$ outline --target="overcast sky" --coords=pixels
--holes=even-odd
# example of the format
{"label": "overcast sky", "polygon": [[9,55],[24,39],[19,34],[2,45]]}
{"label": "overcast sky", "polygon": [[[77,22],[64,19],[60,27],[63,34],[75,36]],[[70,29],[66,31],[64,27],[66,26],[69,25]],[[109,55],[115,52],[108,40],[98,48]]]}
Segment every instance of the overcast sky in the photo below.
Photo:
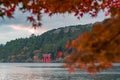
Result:
{"label": "overcast sky", "polygon": [[17,38],[21,38],[21,37],[23,38],[28,37],[32,34],[35,33],[33,34],[39,35],[49,30],[56,28],[63,27],[71,25],[82,24],[86,24],[98,22],[103,20],[108,17],[104,16],[104,13],[100,12],[96,18],[92,18],[88,15],[86,15],[82,18],[79,21],[74,15],[70,14],[55,15],[51,17],[50,17],[44,14],[42,16],[42,27],[39,28],[35,30],[32,28],[29,22],[27,22],[26,17],[29,14],[22,14],[21,12],[17,11],[16,11],[14,15],[15,17],[14,19],[10,19],[6,18],[2,19],[0,17],[0,44],[4,44],[8,41],[13,40]]}

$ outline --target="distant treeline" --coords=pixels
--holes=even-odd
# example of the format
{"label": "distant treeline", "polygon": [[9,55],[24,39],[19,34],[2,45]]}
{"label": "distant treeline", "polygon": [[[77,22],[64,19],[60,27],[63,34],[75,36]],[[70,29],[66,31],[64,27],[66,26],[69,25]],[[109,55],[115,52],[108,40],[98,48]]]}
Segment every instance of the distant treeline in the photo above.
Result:
{"label": "distant treeline", "polygon": [[[41,35],[37,36],[33,34],[28,38],[21,38],[8,42],[4,45],[1,44],[0,47],[0,62],[35,62],[34,57],[34,56],[38,56],[37,57],[39,61],[38,61],[39,63],[42,57],[42,54],[46,53],[50,53],[52,58],[52,60],[54,60],[55,61],[57,56],[57,52],[59,51],[63,51],[64,52],[68,50],[65,47],[66,41],[69,40],[71,41],[72,40],[78,36],[78,35],[91,30],[92,28],[92,24],[88,24],[86,25],[80,25],[64,27],[56,29],[51,30],[46,32]],[[65,55],[61,56],[64,57],[64,56]]]}

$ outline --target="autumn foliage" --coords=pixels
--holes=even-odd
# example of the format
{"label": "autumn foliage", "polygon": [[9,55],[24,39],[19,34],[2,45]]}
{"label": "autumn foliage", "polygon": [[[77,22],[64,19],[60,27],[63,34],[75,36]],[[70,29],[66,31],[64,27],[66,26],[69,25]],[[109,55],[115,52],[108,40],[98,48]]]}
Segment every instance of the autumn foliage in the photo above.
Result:
{"label": "autumn foliage", "polygon": [[57,58],[61,58],[63,54],[60,50],[57,54]]}
{"label": "autumn foliage", "polygon": [[93,27],[92,31],[85,33],[84,34],[79,36],[71,42],[67,42],[67,44],[66,46],[69,50],[72,49],[71,55],[66,57],[67,64],[66,65],[67,67],[74,68],[72,67],[76,68],[85,69],[90,72],[96,72],[102,70],[108,69],[108,68],[112,67],[112,63],[116,62],[120,62],[120,21],[120,13],[119,9],[114,11],[116,11],[116,14],[112,15],[111,18],[104,20],[103,22],[94,24]]}
{"label": "autumn foliage", "polygon": [[[120,0],[0,0],[0,17],[8,16],[6,17],[11,18],[15,17],[13,15],[16,9],[17,8],[24,13],[27,12],[31,13],[31,15],[27,17],[27,20],[32,23],[33,27],[36,28],[37,26],[41,26],[41,15],[43,14],[47,14],[50,16],[54,15],[55,14],[72,13],[79,19],[87,13],[90,14],[91,17],[96,17],[100,10],[102,10],[104,11],[106,16],[108,15],[112,15],[111,16],[109,19],[102,21],[104,22],[94,24],[93,29],[92,31],[79,36],[74,40],[72,42],[68,42],[66,46],[68,49],[72,49],[71,55],[66,57],[67,67],[72,67],[70,68],[71,70],[69,71],[74,71],[74,67],[77,68],[83,69],[84,68],[88,70],[90,72],[94,72],[109,68],[110,67],[111,67],[113,62],[115,62],[119,61],[120,51],[120,7]],[[94,63],[98,63],[97,65]]]}
{"label": "autumn foliage", "polygon": [[105,11],[106,13],[106,15],[108,15],[110,11],[110,8],[113,7],[120,8],[120,0],[0,0],[0,17],[8,16],[6,17],[11,18],[15,17],[13,15],[17,7],[21,12],[26,13],[24,12],[28,12],[32,14],[29,16],[27,16],[27,20],[32,23],[33,27],[36,28],[37,26],[41,26],[41,15],[44,14],[44,13],[49,15],[50,16],[54,15],[55,14],[69,13],[73,13],[77,18],[81,18],[84,14],[88,13],[93,17],[97,16],[98,12],[101,10]]}

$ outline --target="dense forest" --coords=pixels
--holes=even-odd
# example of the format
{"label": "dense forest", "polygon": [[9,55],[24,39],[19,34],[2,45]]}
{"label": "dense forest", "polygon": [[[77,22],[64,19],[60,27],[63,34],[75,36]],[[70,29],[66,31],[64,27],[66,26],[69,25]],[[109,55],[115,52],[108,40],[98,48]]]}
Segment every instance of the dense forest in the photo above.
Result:
{"label": "dense forest", "polygon": [[[70,41],[76,38],[78,35],[91,30],[92,28],[92,24],[87,24],[85,25],[81,25],[69,26],[56,29],[51,30],[44,33],[40,35],[37,35],[37,36],[33,34],[28,38],[21,38],[14,40],[12,40],[6,43],[5,45],[1,44],[0,47],[0,62],[36,62],[34,59],[35,57],[36,56],[38,60],[36,61],[39,62],[41,62],[42,54],[46,53],[47,54],[51,54],[52,60],[56,61],[57,55],[58,52],[60,51],[64,52],[68,50],[65,48],[66,42],[66,41],[70,40]],[[62,59],[64,56],[63,54]]]}

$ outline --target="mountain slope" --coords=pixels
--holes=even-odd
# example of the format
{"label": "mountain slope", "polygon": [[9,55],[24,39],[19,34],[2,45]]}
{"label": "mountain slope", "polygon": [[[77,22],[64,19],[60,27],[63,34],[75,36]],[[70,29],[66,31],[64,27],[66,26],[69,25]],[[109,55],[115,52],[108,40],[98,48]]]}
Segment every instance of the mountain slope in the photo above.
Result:
{"label": "mountain slope", "polygon": [[53,61],[55,58],[56,60],[57,52],[60,51],[66,51],[65,45],[67,40],[72,40],[78,36],[78,35],[91,30],[92,28],[92,24],[88,24],[86,25],[80,25],[64,27],[56,29],[51,30],[44,33],[42,35],[36,36],[34,34],[32,35],[28,38],[22,38],[14,40],[11,41],[6,43],[6,45],[0,45],[0,58],[1,62],[33,62],[34,58],[34,56],[37,56],[40,61],[42,57],[42,54],[46,53],[50,53],[52,56]]}

